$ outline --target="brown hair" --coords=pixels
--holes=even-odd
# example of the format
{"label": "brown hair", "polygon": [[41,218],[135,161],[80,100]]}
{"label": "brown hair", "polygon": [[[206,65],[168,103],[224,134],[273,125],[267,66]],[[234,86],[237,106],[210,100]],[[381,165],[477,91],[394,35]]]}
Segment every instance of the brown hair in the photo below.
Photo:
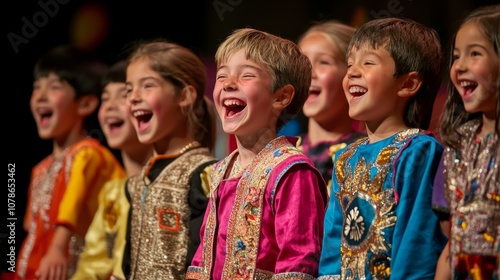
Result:
{"label": "brown hair", "polygon": [[353,48],[358,48],[364,44],[368,44],[375,48],[383,47],[389,52],[395,63],[395,70],[394,77],[398,77],[402,75],[413,71],[417,72],[422,81],[422,85],[416,94],[411,97],[405,109],[404,118],[405,124],[410,127],[425,129],[429,128],[435,99],[441,83],[441,69],[442,53],[440,41],[437,32],[433,29],[422,24],[409,19],[393,18],[383,18],[369,21],[356,30],[349,45],[349,51]]}
{"label": "brown hair", "polygon": [[173,84],[177,93],[181,92],[183,88],[189,85],[196,89],[197,95],[195,102],[191,103],[190,107],[185,109],[188,119],[188,123],[191,135],[197,141],[203,146],[213,150],[215,144],[216,132],[216,127],[214,107],[211,101],[205,97],[206,75],[206,70],[205,66],[198,56],[188,49],[182,46],[160,39],[151,42],[141,43],[128,58],[128,63],[143,57],[147,57],[149,61],[150,67],[166,80]]}

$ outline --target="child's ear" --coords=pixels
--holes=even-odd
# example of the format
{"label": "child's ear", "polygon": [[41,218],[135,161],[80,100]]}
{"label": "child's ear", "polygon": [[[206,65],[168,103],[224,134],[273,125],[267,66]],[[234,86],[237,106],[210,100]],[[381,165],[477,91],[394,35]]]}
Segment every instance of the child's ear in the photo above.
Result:
{"label": "child's ear", "polygon": [[99,104],[99,99],[97,96],[93,95],[87,95],[80,97],[78,100],[78,111],[79,115],[84,116],[88,116],[92,114],[97,108]]}
{"label": "child's ear", "polygon": [[286,108],[292,101],[295,94],[295,91],[293,86],[289,84],[277,90],[274,94],[274,100],[273,107],[276,109],[282,110]]}
{"label": "child's ear", "polygon": [[403,83],[402,87],[397,94],[401,97],[410,97],[417,93],[420,88],[422,84],[422,80],[418,74],[417,72],[413,71],[405,75],[405,79]]}
{"label": "child's ear", "polygon": [[183,88],[179,97],[179,104],[181,107],[185,107],[190,105],[194,103],[196,99],[197,95],[197,91],[196,90],[192,85],[188,85]]}

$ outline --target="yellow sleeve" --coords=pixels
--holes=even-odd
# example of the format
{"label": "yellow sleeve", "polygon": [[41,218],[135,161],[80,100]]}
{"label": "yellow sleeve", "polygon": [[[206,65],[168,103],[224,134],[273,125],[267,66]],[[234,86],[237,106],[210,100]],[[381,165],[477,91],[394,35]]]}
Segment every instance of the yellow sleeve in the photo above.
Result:
{"label": "yellow sleeve", "polygon": [[210,193],[211,181],[211,176],[214,166],[214,164],[210,164],[205,167],[200,174],[201,183],[201,187],[206,196],[209,197]]}
{"label": "yellow sleeve", "polygon": [[79,259],[76,271],[71,279],[73,280],[100,279],[108,279],[118,262],[121,270],[121,262],[124,248],[126,225],[129,205],[124,193],[125,179],[115,179],[105,184],[99,195],[99,205],[92,222],[88,229],[85,239],[85,247]]}
{"label": "yellow sleeve", "polygon": [[84,235],[93,218],[98,206],[98,198],[99,192],[104,184],[111,179],[120,177],[124,177],[124,172],[117,161],[109,156],[106,152],[98,147],[85,147],[75,152],[68,176],[66,189],[62,198],[58,213],[57,224],[65,225],[77,233]]}

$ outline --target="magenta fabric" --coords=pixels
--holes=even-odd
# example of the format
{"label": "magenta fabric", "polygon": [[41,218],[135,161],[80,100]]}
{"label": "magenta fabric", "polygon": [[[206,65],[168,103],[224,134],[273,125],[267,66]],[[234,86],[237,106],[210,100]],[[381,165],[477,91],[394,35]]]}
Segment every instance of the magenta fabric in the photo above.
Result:
{"label": "magenta fabric", "polygon": [[[284,171],[275,172],[297,160],[294,156],[277,166],[270,177],[264,200],[261,231],[258,251],[257,268],[275,273],[294,272],[305,273],[315,277],[318,275],[318,265],[320,256],[326,200],[326,192],[324,183],[317,171],[312,169],[309,164],[294,164],[283,177]],[[223,180],[212,198],[217,200],[217,215],[218,233],[214,241],[215,251],[212,279],[221,279],[226,251],[226,238],[228,230],[228,223],[235,197],[236,189],[239,178]],[[200,246],[193,259],[192,266],[201,266],[202,246]],[[204,221],[200,236],[203,245]],[[276,189],[268,185],[278,183]]]}

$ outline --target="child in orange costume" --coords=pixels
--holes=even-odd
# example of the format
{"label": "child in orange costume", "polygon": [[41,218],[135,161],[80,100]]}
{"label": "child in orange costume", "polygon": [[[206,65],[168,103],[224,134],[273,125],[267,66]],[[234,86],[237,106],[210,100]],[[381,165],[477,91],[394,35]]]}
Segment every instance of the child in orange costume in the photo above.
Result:
{"label": "child in orange costume", "polygon": [[97,196],[105,182],[111,179],[124,176],[124,170],[111,152],[96,140],[86,135],[84,124],[86,118],[95,112],[99,104],[100,80],[102,65],[71,46],[61,46],[53,49],[39,59],[34,69],[35,82],[30,102],[31,110],[36,122],[39,136],[43,139],[50,139],[53,143],[53,152],[33,168],[24,223],[24,228],[28,233],[22,245],[17,264],[16,279],[66,279],[73,273],[75,265],[84,243],[84,236],[97,208]]}

